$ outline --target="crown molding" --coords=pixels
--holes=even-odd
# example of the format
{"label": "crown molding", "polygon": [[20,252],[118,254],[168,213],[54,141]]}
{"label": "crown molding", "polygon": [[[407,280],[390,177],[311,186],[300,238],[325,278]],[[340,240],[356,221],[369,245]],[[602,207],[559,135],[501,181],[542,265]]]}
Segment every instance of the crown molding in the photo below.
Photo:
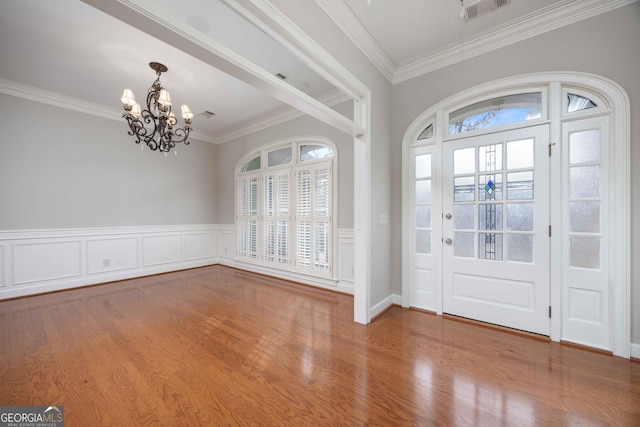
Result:
{"label": "crown molding", "polygon": [[332,0],[314,0],[380,72],[393,84],[399,83],[489,52],[545,33],[640,1],[640,0],[561,0],[551,5],[476,35],[401,63],[397,64],[367,24],[365,19],[348,1]]}
{"label": "crown molding", "polygon": [[[257,119],[242,125],[230,131],[215,137],[216,143],[224,143],[251,134],[305,115],[305,113],[293,108],[286,108],[263,116]],[[320,102],[328,106],[336,105],[353,99],[339,90],[335,89],[322,95],[317,98]]]}
{"label": "crown molding", "polygon": [[349,1],[323,0],[314,0],[350,39],[366,56],[389,82],[393,81],[397,65],[392,56],[380,40],[378,40],[366,22],[365,18],[357,11]]}
{"label": "crown molding", "polygon": [[405,62],[400,64],[396,70],[392,83],[396,84],[489,52],[545,33],[613,10],[640,1],[640,0],[563,0],[485,32]]}
{"label": "crown molding", "polygon": [[123,114],[119,110],[99,104],[82,100],[55,92],[42,89],[0,78],[0,93],[9,95],[41,103],[71,110],[113,120],[120,120]]}

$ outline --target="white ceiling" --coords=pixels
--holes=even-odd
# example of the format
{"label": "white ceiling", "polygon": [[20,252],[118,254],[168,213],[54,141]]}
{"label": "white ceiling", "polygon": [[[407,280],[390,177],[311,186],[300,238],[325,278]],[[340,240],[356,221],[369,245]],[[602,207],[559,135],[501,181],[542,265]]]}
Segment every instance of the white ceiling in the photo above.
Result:
{"label": "white ceiling", "polygon": [[505,23],[541,9],[560,0],[513,0],[508,4],[467,22],[460,18],[459,14],[461,7],[461,0],[370,0],[370,6],[367,0],[346,0],[366,24],[374,37],[396,66],[400,66],[442,48],[497,27]]}
{"label": "white ceiling", "polygon": [[[164,86],[170,91],[174,104],[188,103],[196,115],[206,110],[217,113],[210,119],[194,118],[196,137],[214,142],[224,141],[249,125],[253,126],[289,108],[285,103],[173,47],[78,0],[1,0],[0,6],[0,88],[6,93],[31,92],[42,98],[62,99],[62,103],[72,100],[104,107],[115,114],[121,107],[119,99],[125,87],[133,89],[140,102],[156,76],[147,63],[155,61],[164,63],[170,70],[161,77]],[[460,0],[371,0],[371,5],[365,0],[272,0],[284,13],[305,7],[315,13],[324,10],[372,61],[390,82],[398,81],[398,75],[411,67],[405,78],[428,71],[448,51],[505,33],[520,24],[539,25],[540,19],[558,15],[568,23],[566,16],[579,5],[601,14],[602,4],[625,4],[636,0],[513,0],[510,4],[469,22],[460,20]],[[299,60],[285,48],[231,9],[221,0],[154,0],[141,3],[171,15],[175,20],[196,30],[205,39],[214,40],[248,59],[273,74],[281,72],[288,76],[287,82],[306,94],[319,99],[326,99],[335,94],[335,88]]]}

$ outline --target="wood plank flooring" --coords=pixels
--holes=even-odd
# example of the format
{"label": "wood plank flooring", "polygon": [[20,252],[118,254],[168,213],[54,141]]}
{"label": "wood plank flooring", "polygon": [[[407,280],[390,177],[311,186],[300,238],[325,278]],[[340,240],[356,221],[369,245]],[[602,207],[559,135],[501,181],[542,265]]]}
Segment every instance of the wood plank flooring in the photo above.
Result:
{"label": "wood plank flooring", "polygon": [[220,266],[215,266],[20,299],[0,302],[0,405],[64,405],[66,426],[197,426],[202,425],[321,426],[551,426],[574,425],[597,426],[640,426],[640,363],[552,343],[542,342],[394,306],[369,326],[353,323],[352,297],[271,279]]}

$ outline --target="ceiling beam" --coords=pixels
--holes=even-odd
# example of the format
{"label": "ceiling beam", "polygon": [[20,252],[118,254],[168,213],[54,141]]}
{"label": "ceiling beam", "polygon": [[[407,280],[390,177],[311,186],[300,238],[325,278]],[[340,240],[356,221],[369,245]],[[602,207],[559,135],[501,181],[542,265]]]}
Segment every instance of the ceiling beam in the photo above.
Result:
{"label": "ceiling beam", "polygon": [[198,31],[159,8],[150,0],[81,0],[85,3],[146,33],[222,71],[323,122],[352,136],[361,136],[366,131],[363,127],[303,92],[285,82],[228,48]]}
{"label": "ceiling beam", "polygon": [[369,95],[369,89],[354,76],[343,64],[338,61],[285,14],[268,0],[221,0],[255,26],[280,43],[312,70],[341,91],[353,99],[357,100]]}

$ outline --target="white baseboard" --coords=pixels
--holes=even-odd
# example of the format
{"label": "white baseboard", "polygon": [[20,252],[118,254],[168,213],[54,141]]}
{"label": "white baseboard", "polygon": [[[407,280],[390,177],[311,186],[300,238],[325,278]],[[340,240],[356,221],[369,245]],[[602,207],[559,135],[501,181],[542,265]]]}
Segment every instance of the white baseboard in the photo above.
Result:
{"label": "white baseboard", "polygon": [[393,303],[393,295],[389,295],[381,301],[373,306],[370,310],[370,319],[372,319],[382,313],[395,303]]}
{"label": "white baseboard", "polygon": [[402,304],[402,295],[392,294],[392,301],[394,305],[398,305],[401,306]]}

